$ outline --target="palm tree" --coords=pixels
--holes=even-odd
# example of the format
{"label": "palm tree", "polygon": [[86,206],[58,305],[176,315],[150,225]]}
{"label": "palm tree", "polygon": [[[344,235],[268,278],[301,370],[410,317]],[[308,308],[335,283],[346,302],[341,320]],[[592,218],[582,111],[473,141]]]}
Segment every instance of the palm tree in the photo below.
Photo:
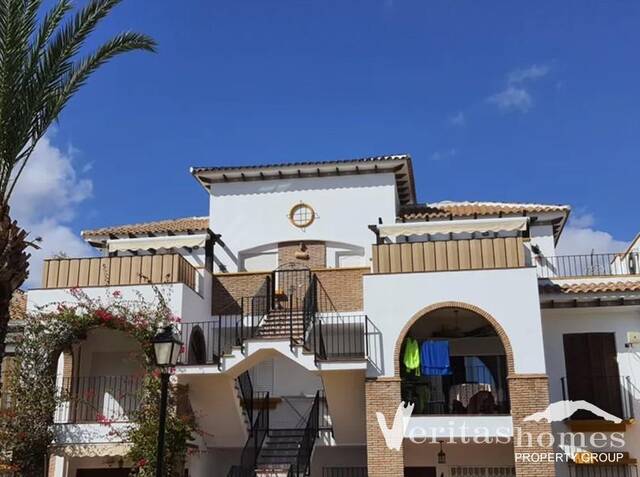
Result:
{"label": "palm tree", "polygon": [[152,38],[138,33],[126,32],[117,35],[89,54],[79,54],[87,39],[97,26],[122,0],[90,0],[85,7],[74,13],[71,0],[60,0],[48,11],[39,17],[43,0],[0,0],[0,362],[3,355],[9,316],[9,305],[12,295],[28,277],[28,249],[36,244],[27,240],[27,233],[10,217],[9,200],[36,145],[72,97],[98,68],[117,55],[134,50],[155,51],[156,43]]}

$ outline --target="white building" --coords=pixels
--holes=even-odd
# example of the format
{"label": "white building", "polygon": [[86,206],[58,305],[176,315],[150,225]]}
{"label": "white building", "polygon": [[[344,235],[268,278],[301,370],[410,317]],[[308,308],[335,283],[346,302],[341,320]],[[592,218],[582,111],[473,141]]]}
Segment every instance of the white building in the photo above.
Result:
{"label": "white building", "polygon": [[[102,252],[101,259],[51,259],[45,263],[42,288],[28,292],[29,308],[69,299],[68,288],[78,286],[94,297],[119,289],[126,297],[138,292],[151,297],[151,283],[166,283],[172,309],[183,318],[181,331],[186,350],[176,371],[179,383],[188,387],[189,404],[203,432],[185,466],[191,476],[304,475],[329,477],[374,476],[636,476],[635,459],[640,453],[640,432],[633,421],[640,394],[640,287],[638,239],[625,253],[563,257],[554,251],[571,209],[562,205],[468,202],[417,204],[411,158],[401,155],[342,161],[243,167],[201,167],[190,171],[209,196],[210,216],[122,226],[83,232],[83,237]],[[136,402],[119,402],[116,387],[129,385],[135,344],[115,332],[97,331],[60,359],[60,372],[81,385],[89,379],[111,380],[99,398],[105,414],[125,420]],[[55,477],[127,473],[126,442],[120,442],[85,415],[61,411],[59,439],[52,447]],[[568,412],[553,424],[524,419],[563,399],[588,402],[622,420],[615,424],[587,411]],[[387,447],[375,414],[381,411],[390,427],[401,399],[415,404],[398,451]],[[598,450],[600,460],[620,454],[615,462],[583,464],[589,452]],[[259,442],[255,458],[242,458],[244,448]],[[571,431],[587,441],[560,442]],[[420,364],[407,348],[409,338],[416,344]],[[546,453],[563,451],[570,461]]]}

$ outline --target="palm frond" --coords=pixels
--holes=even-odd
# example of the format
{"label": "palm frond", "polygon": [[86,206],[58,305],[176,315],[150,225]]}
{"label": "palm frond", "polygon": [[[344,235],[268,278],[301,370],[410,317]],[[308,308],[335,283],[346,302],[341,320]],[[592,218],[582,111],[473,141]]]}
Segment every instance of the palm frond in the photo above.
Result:
{"label": "palm frond", "polygon": [[50,114],[57,116],[64,107],[68,101],[98,68],[119,54],[137,50],[142,50],[151,52],[155,52],[156,44],[152,38],[142,34],[131,32],[126,32],[118,35],[100,47],[97,51],[73,66],[64,80],[62,81],[54,108]]}
{"label": "palm frond", "polygon": [[37,15],[43,0],[0,0],[0,205],[7,204],[18,180],[35,146],[72,97],[98,68],[119,54],[135,50],[155,51],[156,43],[149,37],[141,34],[126,32],[116,36],[82,59],[76,58],[87,39],[100,23],[123,0],[92,0],[64,24],[66,16],[72,9],[71,0],[59,0],[38,22]]}

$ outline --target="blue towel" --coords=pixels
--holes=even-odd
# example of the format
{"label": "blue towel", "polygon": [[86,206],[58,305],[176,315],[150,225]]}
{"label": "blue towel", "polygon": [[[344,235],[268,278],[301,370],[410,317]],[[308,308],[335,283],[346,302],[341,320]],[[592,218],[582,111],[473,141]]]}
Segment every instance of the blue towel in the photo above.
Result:
{"label": "blue towel", "polygon": [[440,376],[451,375],[452,371],[450,366],[449,349],[449,345],[448,341],[442,340],[433,340],[431,341],[424,341],[421,346],[421,354],[420,358],[422,375],[431,376]]}

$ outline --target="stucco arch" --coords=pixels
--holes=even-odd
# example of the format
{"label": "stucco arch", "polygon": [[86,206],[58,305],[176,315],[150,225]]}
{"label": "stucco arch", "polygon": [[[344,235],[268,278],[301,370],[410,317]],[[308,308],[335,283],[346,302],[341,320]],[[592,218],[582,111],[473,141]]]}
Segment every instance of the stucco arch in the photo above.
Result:
{"label": "stucco arch", "polygon": [[505,351],[508,371],[511,376],[515,372],[513,352],[508,336],[502,327],[494,317],[484,310],[474,305],[462,302],[448,301],[432,304],[420,310],[411,317],[403,327],[396,341],[394,351],[394,376],[400,377],[400,358],[401,348],[407,334],[413,325],[427,314],[437,310],[446,309],[462,309],[473,312],[487,320],[495,330],[500,339]]}

